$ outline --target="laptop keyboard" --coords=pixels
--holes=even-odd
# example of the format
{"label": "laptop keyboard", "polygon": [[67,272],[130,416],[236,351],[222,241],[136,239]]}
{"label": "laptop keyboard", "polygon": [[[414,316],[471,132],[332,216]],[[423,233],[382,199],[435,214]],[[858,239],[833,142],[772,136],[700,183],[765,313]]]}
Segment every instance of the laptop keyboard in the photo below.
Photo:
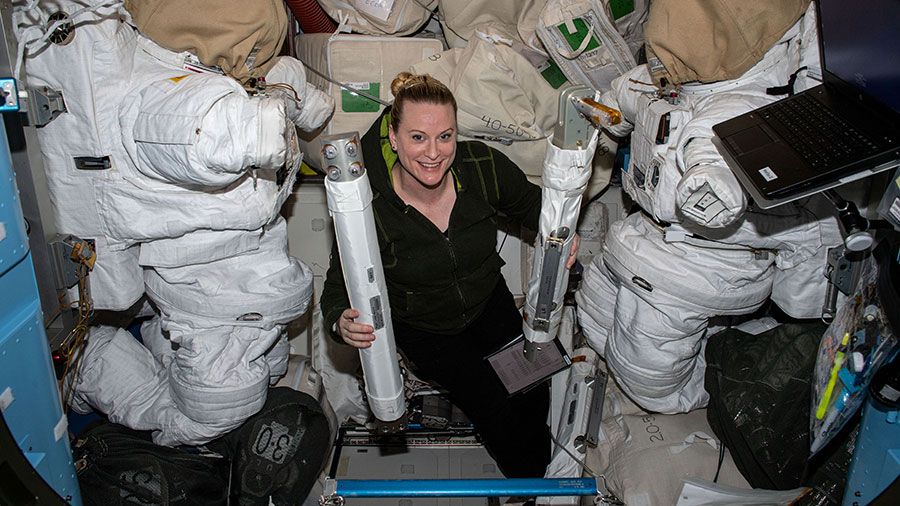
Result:
{"label": "laptop keyboard", "polygon": [[818,101],[805,94],[793,96],[790,100],[784,100],[774,103],[760,112],[771,127],[812,166],[825,169],[874,154],[877,150],[875,142],[836,116]]}

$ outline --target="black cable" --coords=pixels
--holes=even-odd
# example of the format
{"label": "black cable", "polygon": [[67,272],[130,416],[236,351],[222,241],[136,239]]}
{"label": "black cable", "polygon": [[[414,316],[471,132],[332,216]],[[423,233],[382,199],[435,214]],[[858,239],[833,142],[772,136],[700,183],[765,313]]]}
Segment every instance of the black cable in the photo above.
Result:
{"label": "black cable", "polygon": [[719,443],[719,447],[718,460],[716,472],[712,482],[716,483],[718,479],[724,459],[725,447],[724,443],[720,439]]}

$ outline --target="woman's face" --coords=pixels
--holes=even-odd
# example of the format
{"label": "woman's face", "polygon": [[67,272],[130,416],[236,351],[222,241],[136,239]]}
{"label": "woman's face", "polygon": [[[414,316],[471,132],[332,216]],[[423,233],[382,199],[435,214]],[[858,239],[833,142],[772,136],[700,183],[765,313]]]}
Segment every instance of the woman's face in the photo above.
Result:
{"label": "woman's face", "polygon": [[443,180],[455,157],[457,129],[455,114],[451,105],[410,102],[404,105],[403,118],[396,131],[392,125],[389,130],[389,138],[397,153],[401,164],[406,173],[423,186],[430,189],[437,188]]}

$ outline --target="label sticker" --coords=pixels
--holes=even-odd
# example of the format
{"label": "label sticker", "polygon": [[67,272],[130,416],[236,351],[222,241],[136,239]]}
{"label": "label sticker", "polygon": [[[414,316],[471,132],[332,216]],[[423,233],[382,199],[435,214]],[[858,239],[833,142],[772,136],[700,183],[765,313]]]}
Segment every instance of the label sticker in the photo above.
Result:
{"label": "label sticker", "polygon": [[[589,32],[589,27],[582,18],[576,18],[571,21],[571,27],[567,27],[565,23],[557,25],[557,28],[573,51],[578,49]],[[584,51],[589,51],[600,46],[599,41],[591,34],[591,39]],[[574,32],[569,30],[574,26]]]}
{"label": "label sticker", "polygon": [[[343,112],[378,112],[380,107],[379,103],[352,91],[342,88],[341,91],[341,106]],[[375,97],[380,97],[380,82],[367,82],[365,83],[344,83],[349,87],[355,90],[363,91]]]}
{"label": "label sticker", "polygon": [[64,413],[54,428],[53,432],[54,432],[55,441],[58,442],[62,437],[66,435],[68,426],[68,421],[67,417]]}
{"label": "label sticker", "polygon": [[380,296],[377,295],[370,298],[370,308],[372,315],[372,324],[375,330],[378,330],[384,327],[385,323],[385,319],[383,314],[381,301]]}
{"label": "label sticker", "polygon": [[609,6],[611,11],[613,15],[613,18],[617,20],[622,17],[633,12],[635,8],[634,5],[634,0],[609,0]]}
{"label": "label sticker", "polygon": [[5,222],[0,222],[0,242],[2,242],[6,237],[6,229]]}
{"label": "label sticker", "polygon": [[778,177],[775,173],[769,166],[759,169],[759,172],[766,181],[770,182],[778,178]]}
{"label": "label sticker", "polygon": [[705,223],[708,223],[725,210],[725,206],[712,189],[708,182],[706,183],[689,196],[685,203],[681,206],[681,210],[686,214],[692,216]]}
{"label": "label sticker", "polygon": [[892,203],[889,211],[891,216],[896,221],[900,222],[900,198],[895,198]]}
{"label": "label sticker", "polygon": [[11,388],[7,387],[0,395],[0,412],[5,411],[14,400],[14,396],[13,396]]}
{"label": "label sticker", "polygon": [[554,60],[548,59],[545,63],[538,68],[538,70],[544,79],[555,89],[559,89],[568,80]]}
{"label": "label sticker", "polygon": [[649,58],[648,59],[648,66],[651,73],[656,73],[661,72],[665,70],[665,66],[658,57],[654,56]]}
{"label": "label sticker", "polygon": [[394,0],[355,0],[355,5],[358,10],[373,16],[385,22],[390,16],[394,2]]}

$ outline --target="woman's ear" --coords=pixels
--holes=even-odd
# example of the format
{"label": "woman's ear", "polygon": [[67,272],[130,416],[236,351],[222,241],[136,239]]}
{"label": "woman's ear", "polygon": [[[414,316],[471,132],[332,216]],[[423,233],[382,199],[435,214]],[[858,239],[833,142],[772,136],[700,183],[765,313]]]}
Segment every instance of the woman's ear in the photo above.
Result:
{"label": "woman's ear", "polygon": [[392,125],[389,125],[389,126],[388,132],[389,140],[392,150],[396,152],[397,148],[396,134],[395,133]]}

